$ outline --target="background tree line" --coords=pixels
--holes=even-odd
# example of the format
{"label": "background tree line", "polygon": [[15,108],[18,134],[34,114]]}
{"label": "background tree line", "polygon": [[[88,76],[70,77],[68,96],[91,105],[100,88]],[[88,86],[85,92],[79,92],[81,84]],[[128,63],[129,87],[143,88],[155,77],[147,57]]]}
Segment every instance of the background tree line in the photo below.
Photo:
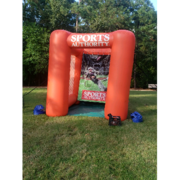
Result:
{"label": "background tree line", "polygon": [[134,32],[136,39],[136,45],[132,78],[131,87],[138,88],[147,88],[147,83],[157,83],[157,14],[150,0],[81,0],[77,2],[74,0],[24,0],[23,3],[23,86],[47,85],[47,72],[48,64],[49,42],[50,33],[57,29],[62,29],[73,32],[87,33],[104,32],[110,32],[121,29],[126,29]]}

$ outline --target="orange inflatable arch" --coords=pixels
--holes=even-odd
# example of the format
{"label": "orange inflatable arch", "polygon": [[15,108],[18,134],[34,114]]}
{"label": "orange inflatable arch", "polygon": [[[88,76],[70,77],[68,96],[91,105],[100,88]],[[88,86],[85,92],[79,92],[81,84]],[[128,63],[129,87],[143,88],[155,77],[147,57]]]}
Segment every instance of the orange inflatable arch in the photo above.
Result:
{"label": "orange inflatable arch", "polygon": [[128,106],[130,86],[134,57],[135,42],[135,38],[134,34],[130,31],[126,30],[120,30],[109,33],[73,33],[63,30],[56,30],[51,33],[50,40],[49,55],[48,78],[47,90],[46,109],[46,115],[51,116],[64,116],[68,114],[68,108],[77,102],[78,93],[81,70],[81,66],[83,53],[92,54],[107,54],[111,54],[109,73],[106,98],[105,105],[105,118],[108,119],[108,114],[110,113],[114,116],[121,116],[121,120],[127,119],[128,110]]}

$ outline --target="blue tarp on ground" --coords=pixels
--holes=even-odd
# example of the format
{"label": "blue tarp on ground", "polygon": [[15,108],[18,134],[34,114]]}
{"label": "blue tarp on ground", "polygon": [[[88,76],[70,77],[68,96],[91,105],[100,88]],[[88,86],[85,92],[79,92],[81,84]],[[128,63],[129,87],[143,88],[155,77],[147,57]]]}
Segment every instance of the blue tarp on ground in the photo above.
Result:
{"label": "blue tarp on ground", "polygon": [[69,108],[68,115],[78,116],[82,116],[97,117],[103,117],[104,119],[104,109],[105,105],[104,103],[100,103],[88,102],[81,101],[80,104],[76,105],[74,105]]}

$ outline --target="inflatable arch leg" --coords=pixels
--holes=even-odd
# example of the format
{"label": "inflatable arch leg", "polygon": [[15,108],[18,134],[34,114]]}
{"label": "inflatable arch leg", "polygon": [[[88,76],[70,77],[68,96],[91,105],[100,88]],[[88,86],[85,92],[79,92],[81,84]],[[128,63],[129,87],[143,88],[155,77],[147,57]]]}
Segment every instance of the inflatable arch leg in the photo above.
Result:
{"label": "inflatable arch leg", "polygon": [[113,35],[114,40],[112,45],[111,56],[109,73],[108,88],[106,97],[105,112],[105,118],[109,120],[108,114],[110,113],[113,115],[119,116],[120,115],[122,120],[124,120],[127,118],[128,110],[128,105],[130,86],[132,70],[133,66],[134,54],[135,42],[135,38],[133,33],[129,31],[115,31]]}
{"label": "inflatable arch leg", "polygon": [[50,37],[49,61],[48,70],[48,80],[47,89],[46,110],[46,115],[51,116],[63,116],[67,115],[68,111],[69,97],[69,90],[68,92],[69,86],[69,79],[70,73],[69,75],[70,67],[70,62],[71,50],[67,44],[68,43],[65,43],[68,37],[71,33],[66,31],[61,30],[61,31],[57,30],[53,31]]}

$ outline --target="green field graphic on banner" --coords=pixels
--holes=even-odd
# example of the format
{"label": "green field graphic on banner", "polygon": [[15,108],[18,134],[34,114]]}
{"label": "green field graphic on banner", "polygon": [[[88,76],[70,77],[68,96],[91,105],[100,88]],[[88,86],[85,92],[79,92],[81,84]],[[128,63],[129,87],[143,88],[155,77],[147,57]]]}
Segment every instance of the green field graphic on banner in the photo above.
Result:
{"label": "green field graphic on banner", "polygon": [[109,69],[110,59],[110,55],[95,55],[83,54],[83,58],[82,63],[80,80],[78,96],[78,100],[81,101],[100,102],[101,102],[105,103],[105,99],[106,95],[108,80]]}

